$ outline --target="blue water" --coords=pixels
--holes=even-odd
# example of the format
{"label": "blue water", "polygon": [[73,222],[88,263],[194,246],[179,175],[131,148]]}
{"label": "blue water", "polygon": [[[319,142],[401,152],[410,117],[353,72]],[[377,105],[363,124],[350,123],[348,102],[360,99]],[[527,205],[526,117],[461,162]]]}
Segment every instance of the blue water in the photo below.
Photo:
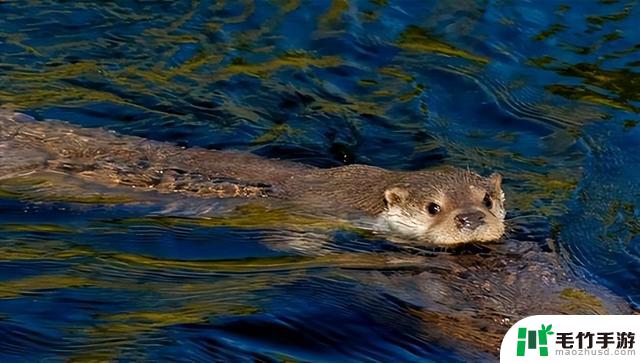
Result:
{"label": "blue water", "polygon": [[[552,271],[573,274],[577,286],[602,300],[588,306],[595,309],[616,300],[635,310],[640,306],[640,126],[640,26],[640,5],[633,1],[517,1],[244,1],[88,2],[0,1],[0,103],[38,118],[62,119],[85,127],[105,127],[121,133],[193,147],[239,150],[326,167],[358,162],[398,170],[415,170],[445,164],[504,174],[511,229],[508,248],[532,244],[547,258],[561,261]],[[73,201],[76,195],[52,198],[46,183],[33,188],[2,182],[0,186],[0,351],[3,361],[80,360],[252,361],[403,361],[494,360],[496,352],[447,333],[446,325],[465,324],[456,314],[467,311],[482,321],[482,303],[463,307],[458,299],[431,301],[424,296],[447,285],[437,271],[442,261],[477,272],[460,257],[436,254],[419,266],[393,269],[376,259],[381,256],[412,257],[412,251],[397,251],[392,243],[331,226],[328,254],[274,247],[283,235],[295,234],[314,241],[315,227],[297,219],[283,225],[257,213],[216,219],[184,217],[197,201],[155,198],[152,203]],[[491,251],[479,250],[480,264],[496,257]],[[460,279],[460,288],[443,296],[460,296],[469,276]],[[431,278],[418,283],[409,278],[426,270]],[[483,329],[472,317],[468,335]],[[502,318],[510,316],[507,308],[491,312]],[[178,206],[158,217],[167,205]]]}

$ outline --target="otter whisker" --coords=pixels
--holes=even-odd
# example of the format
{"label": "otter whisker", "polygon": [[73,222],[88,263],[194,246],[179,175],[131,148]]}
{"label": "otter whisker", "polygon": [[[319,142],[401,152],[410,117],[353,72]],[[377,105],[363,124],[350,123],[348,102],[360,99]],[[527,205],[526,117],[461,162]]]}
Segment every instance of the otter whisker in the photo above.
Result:
{"label": "otter whisker", "polygon": [[545,219],[549,217],[542,215],[519,215],[521,216],[517,216],[509,218],[505,218],[505,222],[511,222],[517,220],[532,218],[536,218]]}

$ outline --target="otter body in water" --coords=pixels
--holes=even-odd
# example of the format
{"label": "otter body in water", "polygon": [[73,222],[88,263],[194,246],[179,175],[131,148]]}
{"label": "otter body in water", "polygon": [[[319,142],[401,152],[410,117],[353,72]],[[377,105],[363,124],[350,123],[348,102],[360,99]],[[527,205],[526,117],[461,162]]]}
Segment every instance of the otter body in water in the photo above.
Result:
{"label": "otter body in water", "polygon": [[504,195],[501,188],[501,177],[496,173],[487,179],[469,171],[452,168],[430,171],[402,172],[361,165],[352,165],[326,169],[317,168],[298,163],[263,158],[247,153],[185,148],[132,136],[122,136],[106,130],[82,128],[60,121],[37,121],[23,114],[0,110],[0,179],[38,171],[47,171],[63,173],[105,185],[121,185],[158,191],[162,193],[184,193],[190,195],[224,197],[264,197],[287,201],[301,208],[326,214],[347,210],[362,215],[372,229],[394,233],[415,241],[439,244],[454,244],[472,241],[490,241],[501,237],[504,232]]}

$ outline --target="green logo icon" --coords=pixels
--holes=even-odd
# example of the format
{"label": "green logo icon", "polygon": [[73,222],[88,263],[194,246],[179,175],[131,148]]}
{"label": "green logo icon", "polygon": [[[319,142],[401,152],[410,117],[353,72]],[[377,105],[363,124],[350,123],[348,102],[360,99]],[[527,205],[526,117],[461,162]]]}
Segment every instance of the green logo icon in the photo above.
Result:
{"label": "green logo icon", "polygon": [[551,331],[552,325],[545,326],[544,323],[539,330],[529,330],[526,328],[518,328],[517,356],[525,356],[526,349],[535,349],[538,347],[540,356],[548,356],[547,335],[552,335],[555,333]]}

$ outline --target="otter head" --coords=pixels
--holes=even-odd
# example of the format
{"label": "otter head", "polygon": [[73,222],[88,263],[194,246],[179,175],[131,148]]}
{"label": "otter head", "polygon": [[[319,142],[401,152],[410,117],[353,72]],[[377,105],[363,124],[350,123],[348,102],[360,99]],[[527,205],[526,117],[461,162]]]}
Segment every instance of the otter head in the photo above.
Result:
{"label": "otter head", "polygon": [[408,173],[400,177],[398,182],[388,186],[384,193],[385,210],[380,214],[389,230],[416,241],[445,245],[456,244],[475,241],[481,242],[495,240],[504,234],[504,194],[501,187],[502,177],[496,173],[486,178],[469,171],[455,169],[450,171],[420,172]]}

